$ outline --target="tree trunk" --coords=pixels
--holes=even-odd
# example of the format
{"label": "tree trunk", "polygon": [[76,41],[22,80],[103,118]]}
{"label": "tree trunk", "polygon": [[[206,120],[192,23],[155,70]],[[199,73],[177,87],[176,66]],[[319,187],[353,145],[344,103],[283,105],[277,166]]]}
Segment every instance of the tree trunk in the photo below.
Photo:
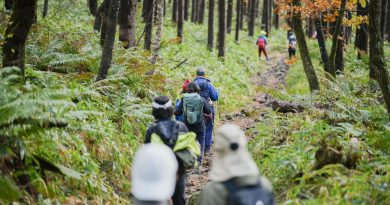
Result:
{"label": "tree trunk", "polygon": [[390,101],[389,78],[389,74],[386,68],[383,48],[383,44],[380,31],[380,0],[371,0],[369,11],[369,33],[370,33],[369,37],[370,59],[370,66],[375,73],[375,78],[378,82],[381,88],[386,105],[388,113],[390,113]]}
{"label": "tree trunk", "polygon": [[100,32],[102,24],[102,20],[104,13],[103,15],[104,9],[105,1],[103,1],[100,6],[99,6],[95,15],[94,27],[94,31],[96,32]]}
{"label": "tree trunk", "polygon": [[[163,18],[163,6],[164,0],[156,0],[156,21],[156,33],[153,44],[153,50],[152,54],[151,63],[154,64],[156,63],[159,52],[161,41],[162,36]],[[182,1],[184,0],[180,0],[178,1]]]}
{"label": "tree trunk", "polygon": [[[315,91],[320,89],[318,80],[313,66],[311,60],[309,53],[309,52],[305,38],[305,35],[303,30],[301,17],[299,13],[294,13],[292,19],[293,27],[294,27],[298,45],[303,65],[305,73],[309,83],[309,85],[311,92]],[[300,6],[300,0],[293,0],[293,5],[296,6]]]}
{"label": "tree trunk", "polygon": [[100,43],[100,44],[103,48],[104,45],[104,42],[106,38],[106,34],[108,25],[109,17],[109,13],[110,5],[112,0],[104,0],[103,4],[104,3],[105,4],[103,8],[103,14],[101,30]]}
{"label": "tree trunk", "polygon": [[[368,29],[368,25],[367,23],[363,23],[358,27],[356,29],[355,48],[356,47],[358,51],[358,55],[357,58],[361,60],[362,54],[364,55],[367,54],[368,48],[368,32],[367,34]],[[357,8],[357,16],[368,16],[368,7],[367,5],[364,9],[360,3],[358,3]]]}
{"label": "tree trunk", "polygon": [[381,0],[381,4],[380,11],[381,9],[380,14],[381,12],[380,19],[380,29],[382,37],[382,39],[384,39],[385,29],[386,13],[388,13],[388,11],[386,11],[387,6],[388,2],[388,0]]}
{"label": "tree trunk", "polygon": [[243,0],[237,0],[236,9],[236,24],[235,37],[235,41],[238,42],[239,40],[240,22],[241,23],[240,21],[241,11],[242,4],[241,1]]}
{"label": "tree trunk", "polygon": [[225,31],[226,27],[225,22],[226,22],[225,17],[225,0],[218,0],[218,5],[219,21],[218,40],[218,57],[224,57],[225,55]]}
{"label": "tree trunk", "polygon": [[13,11],[6,29],[4,38],[5,38],[3,46],[3,67],[12,66],[16,66],[20,68],[20,74],[24,81],[24,77],[25,71],[24,72],[25,63],[25,46],[28,35],[33,22],[36,15],[37,4],[37,0],[14,0]]}
{"label": "tree trunk", "polygon": [[4,6],[6,10],[8,10],[12,9],[13,5],[13,1],[15,0],[4,0]]}
{"label": "tree trunk", "polygon": [[184,0],[178,0],[178,15],[177,32],[177,37],[179,38],[179,42],[182,43],[183,39],[183,32],[184,16]]}
{"label": "tree trunk", "polygon": [[248,32],[249,36],[253,36],[254,34],[255,19],[256,9],[256,0],[252,0],[250,1],[251,5],[250,7],[251,7],[249,20],[248,27]]}
{"label": "tree trunk", "polygon": [[42,18],[46,18],[48,13],[49,0],[44,0],[43,10],[42,14]]}
{"label": "tree trunk", "polygon": [[273,0],[268,0],[268,12],[267,10],[268,14],[268,26],[267,24],[268,30],[265,32],[267,32],[267,36],[268,36],[270,31],[271,31],[272,27],[271,25],[272,21],[272,11],[273,5],[272,7],[273,3],[272,4]]}
{"label": "tree trunk", "polygon": [[[345,26],[345,42],[347,46],[350,43],[352,31],[352,27],[350,26]],[[351,11],[348,11],[347,14],[347,19],[350,20],[352,19],[352,15]]]}
{"label": "tree trunk", "polygon": [[227,13],[227,33],[230,34],[232,29],[232,25],[233,11],[233,0],[228,0]]}
{"label": "tree trunk", "polygon": [[385,29],[386,39],[383,40],[387,40],[390,45],[390,2],[388,2],[387,5],[386,14]]}
{"label": "tree trunk", "polygon": [[280,19],[277,11],[276,10],[276,3],[274,3],[274,28],[278,30],[279,29]]}
{"label": "tree trunk", "polygon": [[240,30],[243,30],[244,21],[244,17],[245,9],[244,2],[245,1],[241,0],[242,1],[241,4],[240,19],[239,17],[240,25]]}
{"label": "tree trunk", "polygon": [[261,28],[263,31],[264,29],[268,36],[269,29],[268,26],[269,24],[268,19],[269,21],[268,13],[269,9],[268,8],[269,4],[268,6],[269,1],[268,0],[264,0],[263,3],[263,7],[262,24],[262,28]]}
{"label": "tree trunk", "polygon": [[123,42],[125,42],[125,44],[124,48],[128,49],[127,48],[135,46],[136,36],[136,16],[137,0],[121,0],[121,5],[120,7],[118,19],[120,27],[119,30],[119,40]]}
{"label": "tree trunk", "polygon": [[197,12],[198,7],[197,4],[198,6],[198,1],[196,0],[192,0],[191,15],[191,22],[195,22],[197,21],[197,17],[198,11]]}
{"label": "tree trunk", "polygon": [[336,53],[335,61],[336,69],[336,73],[340,73],[344,72],[344,53],[344,44],[345,38],[344,40],[344,35],[342,32],[338,39],[338,43]]}
{"label": "tree trunk", "polygon": [[198,12],[199,12],[197,21],[199,24],[203,24],[204,20],[204,15],[206,0],[198,0],[199,2],[199,7]]}
{"label": "tree trunk", "polygon": [[346,3],[347,0],[341,0],[340,11],[339,9],[339,14],[337,17],[337,18],[332,39],[332,45],[331,52],[329,58],[329,69],[330,73],[334,78],[336,75],[336,69],[337,69],[335,64],[336,54],[338,44],[338,40],[344,14]]}
{"label": "tree trunk", "polygon": [[147,2],[145,10],[146,19],[145,24],[145,28],[144,45],[144,49],[147,50],[151,50],[151,45],[152,33],[154,14],[153,7],[154,9],[154,0],[144,0],[147,1]]}
{"label": "tree trunk", "polygon": [[325,72],[329,72],[329,64],[328,55],[326,49],[325,37],[324,36],[322,26],[322,22],[321,18],[317,18],[316,20],[315,18],[315,23],[317,34],[317,39],[320,50],[322,63],[323,63],[324,69]]}
{"label": "tree trunk", "polygon": [[172,11],[172,20],[175,24],[177,21],[177,14],[178,10],[177,5],[178,0],[173,0]]}
{"label": "tree trunk", "polygon": [[209,6],[208,23],[208,36],[207,47],[211,52],[213,49],[214,31],[214,10],[215,4],[214,0],[209,0]]}
{"label": "tree trunk", "polygon": [[119,10],[120,0],[111,0],[110,5],[109,13],[108,15],[107,30],[104,43],[102,55],[99,72],[96,81],[99,81],[107,78],[108,71],[111,66],[113,54],[113,50],[114,46],[116,29],[116,24],[118,20],[118,16]]}
{"label": "tree trunk", "polygon": [[189,11],[189,4],[190,4],[189,0],[185,0],[184,3],[184,20],[187,21],[188,21],[188,19],[189,13],[188,15]]}
{"label": "tree trunk", "polygon": [[[95,16],[97,11],[98,5],[98,1],[96,0],[88,0],[88,5],[90,13],[94,16]],[[49,0],[45,0],[45,4],[46,2],[47,1]]]}

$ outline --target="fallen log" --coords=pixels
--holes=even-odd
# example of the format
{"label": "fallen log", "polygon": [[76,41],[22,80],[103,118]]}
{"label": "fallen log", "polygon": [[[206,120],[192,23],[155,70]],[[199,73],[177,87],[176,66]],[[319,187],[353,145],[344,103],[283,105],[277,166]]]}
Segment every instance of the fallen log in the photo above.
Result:
{"label": "fallen log", "polygon": [[304,108],[302,105],[294,103],[285,102],[274,100],[272,103],[272,109],[277,112],[287,113],[289,112],[296,113],[301,112],[305,109]]}

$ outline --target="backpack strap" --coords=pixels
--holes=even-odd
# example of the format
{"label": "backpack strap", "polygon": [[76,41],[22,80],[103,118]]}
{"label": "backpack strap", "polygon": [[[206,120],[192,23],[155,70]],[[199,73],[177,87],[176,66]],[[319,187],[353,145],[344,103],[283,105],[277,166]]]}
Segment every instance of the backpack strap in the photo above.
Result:
{"label": "backpack strap", "polygon": [[235,177],[233,178],[232,178],[223,182],[222,182],[226,189],[228,190],[229,194],[233,193],[238,190],[242,188],[249,187],[257,186],[258,187],[261,189],[262,189],[262,187],[261,183],[260,178],[258,179],[256,184],[252,185],[244,186],[239,186],[236,181],[237,178]]}

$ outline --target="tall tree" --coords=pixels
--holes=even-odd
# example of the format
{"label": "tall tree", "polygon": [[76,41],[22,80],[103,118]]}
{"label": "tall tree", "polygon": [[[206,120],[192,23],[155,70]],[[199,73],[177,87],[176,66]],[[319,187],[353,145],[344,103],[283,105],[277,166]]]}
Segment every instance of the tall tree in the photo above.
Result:
{"label": "tall tree", "polygon": [[178,0],[173,0],[172,9],[172,20],[173,22],[177,22],[177,14],[178,10],[177,6],[178,8],[177,4]]}
{"label": "tall tree", "polygon": [[269,8],[268,10],[269,4],[269,0],[264,0],[263,3],[263,7],[262,24],[262,29],[264,29],[268,36],[269,30]]}
{"label": "tall tree", "polygon": [[136,33],[135,32],[136,20],[136,16],[137,0],[120,0],[121,4],[120,3],[119,17],[118,15],[119,29],[119,40],[126,43],[124,47],[127,48],[135,46]]}
{"label": "tall tree", "polygon": [[390,2],[388,2],[386,12],[385,28],[385,34],[387,37],[388,38],[383,40],[387,40],[390,45]]}
{"label": "tall tree", "polygon": [[49,0],[44,0],[43,10],[42,14],[42,18],[46,18],[47,14],[48,14]]}
{"label": "tall tree", "polygon": [[145,10],[144,11],[146,16],[145,27],[144,45],[144,49],[147,50],[151,50],[151,45],[152,33],[154,14],[153,7],[154,9],[154,1],[156,0],[144,0],[148,2],[143,6],[145,6]]}
{"label": "tall tree", "polygon": [[198,6],[198,0],[192,0],[191,15],[191,22],[196,22],[197,20],[198,8],[197,4]]}
{"label": "tall tree", "polygon": [[210,51],[213,50],[214,31],[214,10],[215,4],[214,0],[209,0],[209,5],[208,22],[208,36],[207,47]]}
{"label": "tall tree", "polygon": [[329,65],[328,54],[326,48],[325,38],[323,32],[322,22],[321,17],[315,19],[315,26],[317,34],[317,39],[320,50],[321,58],[324,69],[325,72],[329,72]]}
{"label": "tall tree", "polygon": [[[358,51],[358,56],[356,57],[360,60],[363,53],[367,53],[368,49],[368,37],[367,33],[368,29],[368,24],[365,22],[364,21],[361,25],[356,28],[356,32],[355,45]],[[363,7],[359,0],[358,2],[357,9],[357,16],[360,17],[368,16],[368,6]]]}
{"label": "tall tree", "polygon": [[241,11],[242,4],[242,0],[237,0],[236,7],[236,24],[235,37],[235,41],[238,42],[239,40],[240,23],[241,23],[240,19]]}
{"label": "tall tree", "polygon": [[336,68],[336,73],[342,73],[344,70],[344,52],[345,36],[343,32],[344,31],[340,31],[340,34],[338,38],[338,42],[336,52],[335,62]]}
{"label": "tall tree", "polygon": [[204,20],[204,15],[206,0],[198,0],[198,13],[197,17],[198,15],[197,21],[199,24],[203,24]]}
{"label": "tall tree", "polygon": [[245,7],[247,1],[242,1],[241,4],[240,19],[239,17],[240,25],[240,30],[243,30],[244,20],[244,14],[246,10]]}
{"label": "tall tree", "polygon": [[101,27],[100,31],[101,33],[100,40],[100,44],[103,48],[104,45],[104,42],[106,38],[106,34],[108,26],[109,19],[109,15],[110,5],[112,0],[104,0],[103,3],[104,4],[103,9],[103,14]]}
{"label": "tall tree", "polygon": [[108,17],[107,28],[102,54],[102,55],[99,72],[96,81],[99,81],[107,78],[108,71],[111,66],[112,61],[114,44],[115,40],[116,26],[118,18],[119,8],[120,4],[120,0],[111,0],[110,3],[109,13]]}
{"label": "tall tree", "polygon": [[[302,21],[300,13],[294,13],[292,19],[293,26],[296,36],[299,49],[304,69],[307,78],[309,83],[309,87],[312,92],[320,89],[318,80],[310,57],[309,52],[306,41],[305,36],[302,25]],[[295,6],[299,7],[300,5],[300,0],[293,0],[292,4]]]}
{"label": "tall tree", "polygon": [[387,5],[389,0],[381,0],[380,15],[381,13],[380,18],[380,29],[382,37],[382,39],[384,39],[385,29],[386,13],[388,13],[388,11],[386,11]]}
{"label": "tall tree", "polygon": [[104,0],[100,5],[97,10],[95,14],[94,29],[95,32],[99,32],[101,30],[103,14],[107,0]]}
{"label": "tall tree", "polygon": [[[156,34],[154,38],[153,45],[152,55],[151,59],[151,63],[154,64],[156,63],[159,52],[161,41],[162,34],[163,20],[163,8],[164,0],[156,0],[157,9],[156,10],[156,16],[155,16],[157,21],[156,22]],[[183,1],[181,0],[180,0],[178,1]]]}
{"label": "tall tree", "polygon": [[347,0],[341,0],[341,4],[340,7],[336,21],[334,29],[334,31],[332,39],[332,43],[331,52],[329,58],[329,69],[330,73],[334,78],[336,75],[336,61],[335,63],[336,57],[336,50],[337,52],[339,34],[342,26],[342,22],[344,14],[346,4]]}
{"label": "tall tree", "polygon": [[185,0],[184,3],[184,20],[187,21],[188,21],[189,11],[189,7],[190,3],[189,0]]}
{"label": "tall tree", "polygon": [[177,32],[177,37],[179,38],[179,42],[182,43],[183,39],[183,33],[184,17],[184,0],[178,0],[178,15]]}
{"label": "tall tree", "polygon": [[232,25],[233,11],[233,0],[228,0],[227,13],[227,33],[229,33],[230,34],[232,29]]}
{"label": "tall tree", "polygon": [[226,26],[225,21],[226,23],[225,16],[225,0],[218,0],[218,7],[219,19],[218,41],[218,57],[224,57],[225,55],[225,36]]}
{"label": "tall tree", "polygon": [[251,8],[250,10],[250,14],[248,26],[248,32],[249,36],[253,36],[254,35],[254,31],[256,10],[256,1],[258,0],[250,0],[250,5],[251,3],[250,8]]}
{"label": "tall tree", "polygon": [[274,15],[274,19],[273,21],[274,27],[275,29],[279,29],[280,20],[278,12],[276,9],[276,3],[274,3],[273,6],[274,6],[274,10],[275,10],[273,14]]}
{"label": "tall tree", "polygon": [[13,4],[13,11],[7,28],[6,29],[4,38],[5,38],[3,46],[3,67],[11,66],[15,66],[19,67],[21,71],[20,74],[24,80],[25,54],[25,46],[28,35],[36,15],[37,4],[37,0],[14,0]]}
{"label": "tall tree", "polygon": [[369,30],[370,36],[369,34],[370,62],[370,66],[375,72],[375,78],[378,82],[382,91],[385,103],[386,103],[388,113],[390,113],[390,101],[389,78],[389,74],[385,64],[383,46],[380,29],[380,0],[370,0],[369,17]]}
{"label": "tall tree", "polygon": [[[90,13],[94,16],[95,16],[97,11],[98,5],[98,1],[96,0],[88,0],[87,2]],[[46,2],[48,0],[45,0],[45,4]]]}

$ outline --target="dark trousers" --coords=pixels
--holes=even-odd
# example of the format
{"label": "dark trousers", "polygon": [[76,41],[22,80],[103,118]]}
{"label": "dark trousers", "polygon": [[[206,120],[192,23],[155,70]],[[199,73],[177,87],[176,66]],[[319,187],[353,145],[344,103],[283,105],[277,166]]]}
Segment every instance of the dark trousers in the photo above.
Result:
{"label": "dark trousers", "polygon": [[186,203],[185,195],[185,191],[186,175],[184,174],[182,175],[181,175],[176,183],[174,195],[172,197],[173,205],[185,205]]}
{"label": "dark trousers", "polygon": [[290,48],[288,50],[290,59],[292,56],[295,56],[296,50],[297,49]]}
{"label": "dark trousers", "polygon": [[215,107],[211,106],[212,113],[211,118],[208,118],[204,121],[206,122],[205,139],[205,152],[210,151],[212,143],[212,139],[214,122],[214,118],[215,114],[214,108]]}
{"label": "dark trousers", "polygon": [[264,53],[265,56],[268,61],[268,57],[267,52],[265,47],[263,48],[259,47],[258,49],[259,59],[261,57],[261,53]]}

